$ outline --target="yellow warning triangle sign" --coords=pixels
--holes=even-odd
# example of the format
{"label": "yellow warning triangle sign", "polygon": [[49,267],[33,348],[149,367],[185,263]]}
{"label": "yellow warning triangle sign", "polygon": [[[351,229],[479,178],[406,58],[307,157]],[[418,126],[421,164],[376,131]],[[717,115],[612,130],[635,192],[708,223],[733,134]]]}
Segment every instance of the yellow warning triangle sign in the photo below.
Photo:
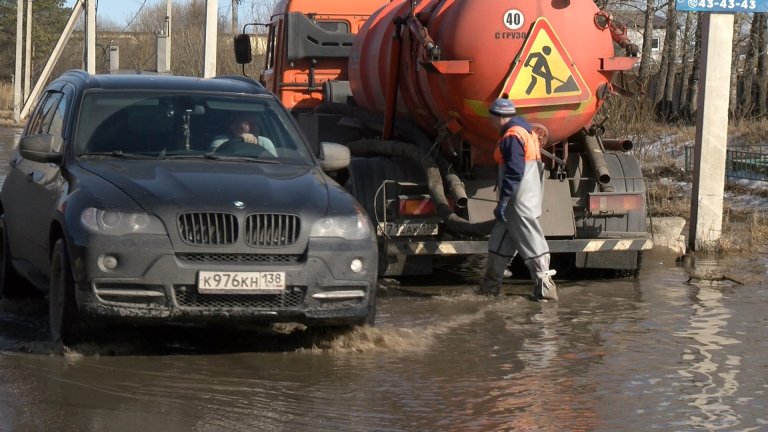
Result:
{"label": "yellow warning triangle sign", "polygon": [[512,69],[505,82],[500,96],[507,94],[509,99],[513,100],[518,107],[523,107],[577,103],[588,100],[591,96],[590,90],[547,19],[542,17],[535,21],[527,38],[519,54],[513,63]]}

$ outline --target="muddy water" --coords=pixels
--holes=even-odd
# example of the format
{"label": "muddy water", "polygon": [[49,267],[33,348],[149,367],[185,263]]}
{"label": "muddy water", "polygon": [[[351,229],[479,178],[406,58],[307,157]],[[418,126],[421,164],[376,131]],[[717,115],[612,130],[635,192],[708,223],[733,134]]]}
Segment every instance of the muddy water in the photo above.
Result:
{"label": "muddy water", "polygon": [[501,298],[488,299],[469,294],[478,277],[472,269],[385,285],[380,299],[377,326],[345,334],[314,332],[288,326],[272,329],[114,329],[110,341],[84,345],[62,353],[47,342],[47,307],[45,297],[0,302],[0,431],[427,431],[560,430],[593,431],[642,430],[768,430],[768,340],[766,307],[768,258],[763,255],[698,261],[693,269],[678,267],[666,257],[650,256],[638,279],[597,279],[561,282],[561,302],[544,304],[528,301],[525,281],[509,281]]}

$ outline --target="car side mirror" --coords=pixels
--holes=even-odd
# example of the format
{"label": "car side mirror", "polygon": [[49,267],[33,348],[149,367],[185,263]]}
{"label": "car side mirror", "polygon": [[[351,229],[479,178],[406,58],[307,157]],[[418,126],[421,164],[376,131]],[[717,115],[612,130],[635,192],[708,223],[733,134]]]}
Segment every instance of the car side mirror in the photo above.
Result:
{"label": "car side mirror", "polygon": [[32,161],[44,163],[61,163],[63,156],[60,151],[62,144],[62,137],[48,134],[39,134],[22,137],[19,143],[19,148],[21,156]]}
{"label": "car side mirror", "polygon": [[349,148],[343,145],[329,142],[321,142],[323,155],[320,161],[320,165],[323,170],[327,172],[337,171],[348,167],[350,163],[351,157]]}

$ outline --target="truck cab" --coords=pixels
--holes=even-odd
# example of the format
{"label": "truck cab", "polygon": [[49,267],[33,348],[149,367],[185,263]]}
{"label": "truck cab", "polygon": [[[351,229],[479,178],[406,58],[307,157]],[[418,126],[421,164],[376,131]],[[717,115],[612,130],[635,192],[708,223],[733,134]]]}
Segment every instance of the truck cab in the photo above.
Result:
{"label": "truck cab", "polygon": [[335,83],[348,81],[348,59],[355,35],[372,13],[388,2],[381,0],[358,0],[352,8],[347,2],[331,0],[283,0],[275,8],[269,23],[265,65],[260,80],[266,88],[276,94],[284,105],[290,110],[309,110],[323,102],[323,86],[326,86],[326,94],[343,103],[350,94],[348,85]]}

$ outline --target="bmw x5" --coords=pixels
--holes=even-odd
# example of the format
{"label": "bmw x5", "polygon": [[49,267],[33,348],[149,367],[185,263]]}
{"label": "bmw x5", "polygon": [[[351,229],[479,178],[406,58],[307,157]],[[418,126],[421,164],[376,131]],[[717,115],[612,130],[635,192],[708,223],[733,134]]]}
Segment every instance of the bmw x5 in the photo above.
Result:
{"label": "bmw x5", "polygon": [[[242,77],[193,78],[150,75],[94,75],[71,70],[51,83],[40,98],[10,159],[10,169],[0,195],[0,292],[11,296],[30,284],[48,293],[52,337],[66,344],[76,343],[92,325],[113,320],[141,323],[256,323],[297,322],[309,325],[358,325],[374,323],[377,259],[374,233],[362,208],[330,175],[350,162],[347,148],[327,143],[314,147],[307,143],[290,114],[260,84]],[[234,135],[229,125],[234,121],[249,121],[251,139]]]}

